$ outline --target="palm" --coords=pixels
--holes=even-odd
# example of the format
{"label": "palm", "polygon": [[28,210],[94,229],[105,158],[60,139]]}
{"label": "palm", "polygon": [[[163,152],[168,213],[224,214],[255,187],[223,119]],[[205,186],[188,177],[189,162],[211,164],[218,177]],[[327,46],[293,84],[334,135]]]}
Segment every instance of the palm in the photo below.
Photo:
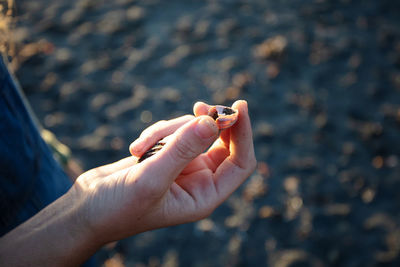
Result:
{"label": "palm", "polygon": [[187,213],[184,215],[192,215],[200,209],[209,208],[218,204],[222,201],[217,188],[216,179],[216,173],[222,162],[230,160],[226,158],[230,155],[229,146],[229,129],[223,131],[220,137],[209,150],[195,158],[192,162],[188,164],[176,179],[169,189],[165,196],[164,203],[168,203],[167,209],[169,213]]}
{"label": "palm", "polygon": [[[133,156],[112,164],[92,170],[80,177],[77,184],[84,185],[88,188],[95,188],[91,203],[91,208],[95,222],[101,228],[106,228],[110,224],[115,225],[112,229],[117,230],[109,235],[120,237],[148,230],[197,220],[206,217],[234,191],[250,174],[255,168],[254,150],[252,146],[251,127],[246,104],[238,102],[235,107],[239,110],[239,119],[234,126],[221,132],[219,137],[206,152],[198,155],[198,151],[204,151],[211,141],[203,144],[192,153],[190,145],[194,137],[194,128],[199,120],[191,116],[184,116],[173,120],[156,123],[145,130],[139,138],[131,145],[130,150]],[[174,133],[174,137],[159,153],[136,165],[136,160],[160,139]],[[205,104],[195,105],[195,116],[202,116],[207,108]],[[179,143],[187,145],[177,149]],[[189,153],[190,157],[182,154]],[[216,134],[211,139],[215,140]]]}

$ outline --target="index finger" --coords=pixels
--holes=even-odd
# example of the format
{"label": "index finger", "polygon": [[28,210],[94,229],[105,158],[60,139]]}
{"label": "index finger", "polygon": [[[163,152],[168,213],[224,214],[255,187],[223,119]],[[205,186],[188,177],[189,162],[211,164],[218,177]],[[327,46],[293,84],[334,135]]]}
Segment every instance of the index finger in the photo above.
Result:
{"label": "index finger", "polygon": [[201,101],[197,102],[196,102],[193,108],[194,115],[197,117],[203,115],[208,115],[208,112],[211,106],[203,102],[199,102]]}

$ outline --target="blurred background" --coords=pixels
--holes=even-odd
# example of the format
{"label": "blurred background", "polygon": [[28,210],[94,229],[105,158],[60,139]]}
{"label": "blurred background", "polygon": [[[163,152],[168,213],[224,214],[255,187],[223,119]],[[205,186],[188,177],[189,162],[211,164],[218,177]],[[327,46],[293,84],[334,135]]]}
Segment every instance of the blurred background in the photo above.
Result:
{"label": "blurred background", "polygon": [[191,113],[193,105],[198,99],[209,103],[230,105],[237,99],[246,99],[250,107],[258,166],[254,173],[243,186],[208,218],[199,222],[145,233],[126,239],[102,251],[97,257],[106,266],[400,266],[400,54],[400,2],[385,0],[201,0],[114,0],[17,0],[15,9],[18,19],[12,35],[16,50],[13,64],[18,78],[40,121],[66,145],[85,170],[129,156],[128,145],[148,126],[157,121]]}

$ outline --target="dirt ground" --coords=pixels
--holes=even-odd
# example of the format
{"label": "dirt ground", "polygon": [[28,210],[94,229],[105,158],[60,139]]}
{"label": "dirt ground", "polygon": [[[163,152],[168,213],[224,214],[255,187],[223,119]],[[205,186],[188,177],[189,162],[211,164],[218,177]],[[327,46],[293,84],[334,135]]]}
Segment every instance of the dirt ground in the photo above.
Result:
{"label": "dirt ground", "polygon": [[118,0],[114,1],[96,0],[17,0],[18,23],[13,35],[17,48],[17,75],[39,119],[67,145],[86,170],[128,156],[128,146],[146,127],[157,121],[191,113],[193,104],[197,101],[230,105],[235,99],[246,99],[250,107],[258,166],[257,170],[240,189],[208,218],[199,222],[145,233],[126,239],[99,254],[100,261],[106,266],[394,266],[400,266],[400,100],[400,1],[340,0],[202,0]]}

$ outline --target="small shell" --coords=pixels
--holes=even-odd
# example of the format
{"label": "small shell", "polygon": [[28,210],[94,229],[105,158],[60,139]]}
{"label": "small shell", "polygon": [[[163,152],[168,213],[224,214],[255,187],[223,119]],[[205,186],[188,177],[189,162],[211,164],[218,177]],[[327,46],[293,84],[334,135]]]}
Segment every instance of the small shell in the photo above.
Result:
{"label": "small shell", "polygon": [[208,115],[212,117],[216,122],[220,130],[226,129],[230,127],[236,122],[238,118],[238,111],[229,107],[218,105],[215,106],[212,106],[209,110]]}
{"label": "small shell", "polygon": [[[226,129],[230,127],[236,122],[238,118],[238,111],[229,107],[218,105],[215,106],[211,106],[208,112],[208,115],[212,117],[216,122],[219,129],[222,130]],[[160,150],[161,150],[167,141],[168,137],[164,138],[159,141],[151,148],[147,151],[138,159],[138,163],[139,163],[155,154]]]}

